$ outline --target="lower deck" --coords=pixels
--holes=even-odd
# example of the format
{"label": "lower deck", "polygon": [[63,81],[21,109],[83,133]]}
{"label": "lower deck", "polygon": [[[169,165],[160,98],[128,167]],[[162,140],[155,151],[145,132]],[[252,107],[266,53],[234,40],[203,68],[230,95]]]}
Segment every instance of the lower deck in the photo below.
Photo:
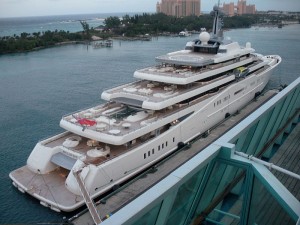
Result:
{"label": "lower deck", "polygon": [[38,174],[33,172],[29,170],[27,166],[24,166],[10,173],[10,177],[18,180],[18,183],[15,183],[21,192],[25,191],[29,194],[35,197],[40,196],[39,201],[43,202],[42,198],[47,199],[57,204],[54,208],[60,208],[58,205],[63,206],[69,207],[73,206],[79,203],[81,206],[83,203],[83,198],[70,192],[65,186],[65,181],[70,171],[62,168],[61,167],[47,174]]}

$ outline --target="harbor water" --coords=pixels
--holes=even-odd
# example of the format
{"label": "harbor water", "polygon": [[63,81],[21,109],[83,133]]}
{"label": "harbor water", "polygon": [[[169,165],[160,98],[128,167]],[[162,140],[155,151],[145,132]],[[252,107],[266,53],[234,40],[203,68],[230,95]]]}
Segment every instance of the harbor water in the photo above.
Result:
{"label": "harbor water", "polygon": [[[154,57],[172,51],[183,49],[187,40],[197,38],[196,34],[191,37],[184,38],[174,37],[156,37],[147,42],[138,41],[130,42],[114,40],[113,48],[105,48],[93,49],[91,45],[69,45],[56,47],[27,53],[0,55],[0,164],[1,168],[0,175],[0,224],[8,223],[31,224],[54,223],[61,223],[64,216],[71,217],[72,213],[57,213],[40,205],[38,200],[20,192],[12,185],[8,176],[9,172],[26,164],[26,160],[36,143],[40,140],[63,131],[59,126],[59,122],[62,116],[80,109],[101,103],[100,95],[103,90],[134,80],[133,72],[138,69],[155,64]],[[237,29],[225,32],[225,36],[238,41],[243,45],[250,41],[254,49],[261,54],[277,54],[281,56],[283,61],[271,78],[268,88],[275,88],[282,84],[288,84],[295,80],[300,74],[300,64],[299,60],[300,48],[300,24],[286,26],[282,28]]]}

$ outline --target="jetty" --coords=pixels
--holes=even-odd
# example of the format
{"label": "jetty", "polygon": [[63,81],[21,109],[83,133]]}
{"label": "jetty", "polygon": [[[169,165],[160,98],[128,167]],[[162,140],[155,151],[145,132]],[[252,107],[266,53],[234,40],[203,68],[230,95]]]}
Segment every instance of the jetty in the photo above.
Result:
{"label": "jetty", "polygon": [[93,48],[98,48],[109,47],[113,47],[113,40],[109,39],[107,40],[101,40],[93,41],[92,44]]}

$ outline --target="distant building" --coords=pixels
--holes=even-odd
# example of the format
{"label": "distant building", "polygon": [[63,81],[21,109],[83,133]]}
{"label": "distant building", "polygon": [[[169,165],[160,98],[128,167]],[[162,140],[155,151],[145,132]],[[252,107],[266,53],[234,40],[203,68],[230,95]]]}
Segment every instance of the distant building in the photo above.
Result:
{"label": "distant building", "polygon": [[165,13],[163,14],[179,17],[183,17],[193,15],[199,16],[200,14],[200,8],[201,0],[161,0],[161,3],[158,2],[156,6],[156,11],[159,13]]}
{"label": "distant building", "polygon": [[228,4],[225,4],[224,2],[223,7],[224,8],[222,8],[225,13],[230,16],[234,16],[235,14],[235,6],[233,2],[232,2]]}
{"label": "distant building", "polygon": [[248,14],[255,14],[256,12],[256,7],[253,3],[253,5],[248,5],[246,4],[246,0],[238,0],[237,5],[233,5],[235,4],[233,2],[229,3],[228,4],[224,3],[222,8],[225,13],[230,16],[233,16],[237,14],[239,15]]}

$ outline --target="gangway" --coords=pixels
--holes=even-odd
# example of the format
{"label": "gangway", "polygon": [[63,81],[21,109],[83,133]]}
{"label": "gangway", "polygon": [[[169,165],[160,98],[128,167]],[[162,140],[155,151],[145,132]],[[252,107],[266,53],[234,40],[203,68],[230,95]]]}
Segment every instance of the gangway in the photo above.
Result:
{"label": "gangway", "polygon": [[84,182],[80,174],[83,168],[81,167],[80,167],[72,170],[73,174],[76,179],[85,202],[92,217],[96,225],[101,223],[102,221],[97,210],[95,205],[88,192],[84,184]]}

